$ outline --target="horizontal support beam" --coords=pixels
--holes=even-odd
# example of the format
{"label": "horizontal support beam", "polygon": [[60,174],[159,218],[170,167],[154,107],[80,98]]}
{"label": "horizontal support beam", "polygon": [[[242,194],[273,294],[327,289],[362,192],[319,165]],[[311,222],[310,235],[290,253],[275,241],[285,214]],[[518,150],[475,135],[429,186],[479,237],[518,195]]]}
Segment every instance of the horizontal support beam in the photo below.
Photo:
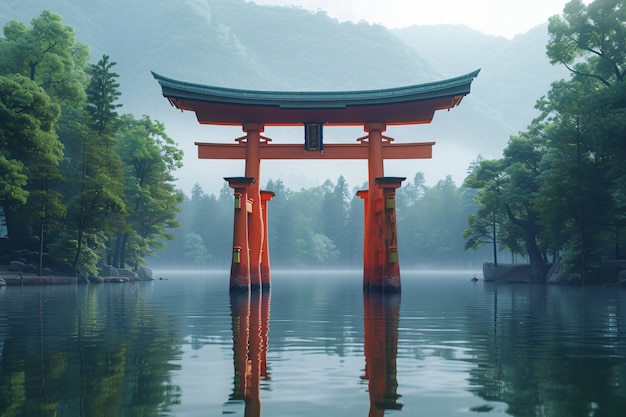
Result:
{"label": "horizontal support beam", "polygon": [[[296,159],[319,160],[333,160],[368,159],[368,144],[325,144],[323,152],[317,151],[304,152],[304,144],[281,144],[261,143],[259,148],[260,160],[292,160]],[[427,159],[432,158],[432,147],[436,142],[423,142],[421,143],[383,143],[383,159]],[[199,159],[246,159],[246,144],[227,144],[196,142]]]}

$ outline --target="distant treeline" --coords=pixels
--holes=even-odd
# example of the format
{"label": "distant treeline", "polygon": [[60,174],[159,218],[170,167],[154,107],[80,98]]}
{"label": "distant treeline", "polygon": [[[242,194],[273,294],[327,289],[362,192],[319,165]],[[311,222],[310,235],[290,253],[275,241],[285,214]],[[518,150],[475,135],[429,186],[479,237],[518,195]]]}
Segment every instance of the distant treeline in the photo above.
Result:
{"label": "distant treeline", "polygon": [[[356,194],[357,188],[351,189],[341,176],[334,182],[327,180],[320,186],[293,191],[285,187],[280,179],[268,181],[264,188],[275,193],[268,206],[271,265],[276,268],[292,268],[327,269],[362,267],[364,202]],[[476,206],[473,202],[474,190],[456,186],[449,176],[432,187],[425,186],[423,174],[417,173],[412,181],[406,181],[397,192],[398,235],[401,266],[411,268],[481,269],[481,265],[490,255],[489,250],[464,251],[463,232],[466,228],[468,215],[476,212]],[[219,195],[207,195],[197,184],[182,204],[178,220],[182,227],[172,233],[176,238],[149,264],[173,268],[230,268],[233,226],[233,191],[225,184]],[[367,188],[365,183],[361,189]]]}

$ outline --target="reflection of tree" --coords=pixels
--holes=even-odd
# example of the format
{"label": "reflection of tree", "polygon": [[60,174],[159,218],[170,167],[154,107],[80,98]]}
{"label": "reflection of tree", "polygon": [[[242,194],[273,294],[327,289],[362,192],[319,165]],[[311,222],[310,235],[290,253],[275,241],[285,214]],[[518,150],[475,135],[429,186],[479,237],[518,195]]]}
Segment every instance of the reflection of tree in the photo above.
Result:
{"label": "reflection of tree", "polygon": [[269,379],[267,368],[267,355],[269,324],[270,293],[253,292],[244,294],[231,293],[231,309],[233,340],[233,356],[234,368],[233,391],[229,399],[231,401],[244,401],[245,405],[244,416],[257,417],[261,416],[260,389],[261,378]]}
{"label": "reflection of tree", "polygon": [[23,303],[9,314],[9,330],[3,346],[0,373],[0,416],[52,416],[60,414],[94,416],[158,416],[171,405],[179,401],[180,389],[169,383],[169,375],[173,368],[172,362],[178,353],[177,338],[169,333],[162,318],[145,307],[136,287],[79,286],[75,298],[56,295],[52,289],[41,288],[25,295]]}
{"label": "reflection of tree", "polygon": [[398,387],[396,365],[398,338],[398,329],[400,313],[400,294],[386,294],[371,292],[364,292],[364,350],[366,363],[365,368],[365,375],[361,378],[369,380],[370,411],[369,416],[384,416],[384,411],[388,409],[401,409],[403,405],[396,401],[400,396],[397,392]]}
{"label": "reflection of tree", "polygon": [[[478,395],[486,400],[508,403],[508,413],[514,416],[574,416],[583,415],[606,416],[621,415],[626,407],[626,362],[623,357],[623,344],[619,343],[622,331],[616,323],[619,316],[619,306],[606,305],[584,293],[575,294],[574,289],[539,286],[499,286],[489,290],[493,293],[492,320],[484,320],[485,309],[468,311],[470,338],[475,349],[474,361],[478,366],[471,371],[470,381]],[[598,344],[598,334],[602,334],[601,340]]]}

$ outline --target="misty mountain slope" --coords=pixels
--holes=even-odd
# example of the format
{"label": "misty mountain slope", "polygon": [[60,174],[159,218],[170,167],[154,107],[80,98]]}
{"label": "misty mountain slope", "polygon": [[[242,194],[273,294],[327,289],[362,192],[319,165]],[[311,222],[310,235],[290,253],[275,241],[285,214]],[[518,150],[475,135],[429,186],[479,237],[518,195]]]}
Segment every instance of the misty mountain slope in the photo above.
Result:
{"label": "misty mountain slope", "polygon": [[546,23],[512,39],[484,34],[463,26],[442,25],[413,27],[393,31],[397,36],[415,49],[419,55],[439,69],[446,77],[451,76],[458,71],[466,72],[474,68],[481,68],[481,73],[473,85],[473,90],[480,94],[472,94],[471,98],[481,103],[482,111],[489,112],[505,126],[510,135],[526,129],[528,125],[538,114],[534,107],[537,100],[548,92],[553,81],[570,77],[565,67],[549,65],[545,52],[549,37]]}
{"label": "misty mountain slope", "polygon": [[[510,135],[524,128],[531,121],[524,112],[531,112],[536,99],[546,92],[552,77],[546,60],[539,62],[546,44],[545,32],[530,33],[510,41],[470,31],[462,27],[417,27],[393,32],[379,25],[340,23],[321,12],[317,13],[294,7],[261,6],[242,0],[110,0],[98,2],[82,0],[4,0],[0,4],[0,25],[13,18],[28,23],[45,9],[61,14],[64,23],[75,28],[78,40],[90,46],[92,63],[106,53],[118,65],[113,69],[120,75],[122,111],[140,116],[146,114],[165,123],[169,134],[179,143],[185,152],[184,168],[179,173],[183,190],[188,192],[195,181],[213,192],[216,188],[206,185],[209,180],[218,184],[224,175],[240,175],[239,165],[230,161],[198,161],[194,140],[228,141],[240,134],[240,129],[225,134],[217,128],[198,125],[193,114],[176,112],[167,103],[150,71],[185,81],[236,88],[270,90],[340,90],[373,89],[435,81],[482,69],[461,106],[449,112],[437,112],[433,124],[389,129],[399,141],[437,141],[434,161],[394,161],[388,174],[412,176],[415,172],[433,170],[426,177],[437,180],[451,173],[459,184],[469,163],[478,153],[497,158]],[[263,171],[267,178],[312,174],[317,167],[306,172],[285,162]],[[364,172],[351,177],[347,172],[348,163],[341,162],[318,174],[333,179],[343,173],[351,184],[362,184]],[[356,130],[340,140],[353,141],[363,132]],[[299,133],[289,141],[301,140]]]}
{"label": "misty mountain slope", "polygon": [[[192,82],[239,88],[297,90],[343,90],[383,88],[437,80],[442,77],[409,47],[381,26],[337,22],[323,13],[315,13],[292,7],[268,7],[241,0],[170,0],[155,2],[148,0],[110,0],[102,3],[85,0],[48,0],[44,7],[62,15],[65,23],[74,27],[79,41],[89,44],[92,49],[92,62],[106,52],[117,64],[126,108],[136,111],[136,100],[146,104],[146,97],[141,93],[154,84],[150,71]],[[42,11],[42,2],[35,0],[6,0],[3,25],[11,17],[28,23]]]}

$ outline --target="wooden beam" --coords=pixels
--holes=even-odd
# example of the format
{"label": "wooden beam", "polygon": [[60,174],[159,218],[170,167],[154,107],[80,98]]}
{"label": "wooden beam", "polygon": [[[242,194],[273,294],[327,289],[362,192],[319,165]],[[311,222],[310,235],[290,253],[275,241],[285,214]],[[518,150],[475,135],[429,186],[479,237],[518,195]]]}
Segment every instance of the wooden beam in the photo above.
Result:
{"label": "wooden beam", "polygon": [[[260,143],[260,158],[268,160],[291,160],[296,159],[319,160],[335,160],[368,159],[368,143],[356,144],[324,144],[324,152],[316,151],[305,152],[303,144],[282,144]],[[432,158],[432,147],[436,142],[422,142],[420,143],[383,143],[383,159],[427,159]],[[196,142],[199,159],[246,159],[246,144],[228,144]]]}

